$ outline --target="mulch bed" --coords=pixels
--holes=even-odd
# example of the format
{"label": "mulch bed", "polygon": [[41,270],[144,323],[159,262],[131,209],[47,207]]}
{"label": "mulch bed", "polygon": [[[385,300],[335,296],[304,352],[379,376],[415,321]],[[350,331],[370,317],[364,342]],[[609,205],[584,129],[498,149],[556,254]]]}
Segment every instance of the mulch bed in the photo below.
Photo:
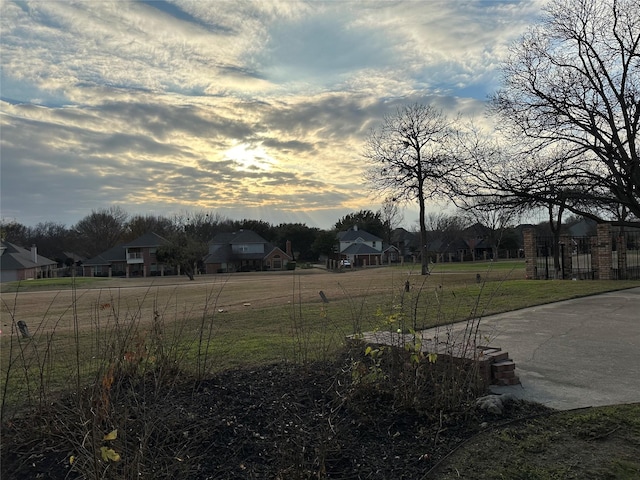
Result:
{"label": "mulch bed", "polygon": [[[544,412],[544,407],[527,403],[511,403],[502,416],[493,416],[470,405],[454,412],[431,412],[401,407],[392,390],[366,386],[354,390],[350,371],[339,363],[326,362],[303,366],[279,364],[228,371],[196,384],[186,379],[169,384],[154,377],[129,385],[122,381],[110,402],[110,415],[89,427],[87,419],[95,418],[96,405],[84,404],[71,396],[30,417],[23,415],[2,424],[2,478],[25,479],[127,478],[226,479],[423,479],[437,462],[472,436],[492,425]],[[100,460],[100,445],[111,448],[122,456],[118,462]],[[105,441],[100,436],[118,428],[117,440]]]}

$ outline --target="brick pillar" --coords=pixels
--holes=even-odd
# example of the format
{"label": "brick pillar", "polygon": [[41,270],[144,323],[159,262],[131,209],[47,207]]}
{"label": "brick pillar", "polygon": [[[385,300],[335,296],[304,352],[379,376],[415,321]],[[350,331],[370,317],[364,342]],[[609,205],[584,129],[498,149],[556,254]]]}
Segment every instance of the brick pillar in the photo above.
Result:
{"label": "brick pillar", "polygon": [[598,279],[598,273],[600,269],[600,265],[599,263],[600,257],[598,254],[598,235],[590,237],[590,248],[591,270],[593,279]]}
{"label": "brick pillar", "polygon": [[525,267],[525,273],[526,279],[537,279],[537,271],[536,263],[537,249],[536,238],[534,229],[526,229],[523,231],[524,241]]}
{"label": "brick pillar", "polygon": [[623,280],[627,278],[627,252],[626,237],[624,232],[620,232],[616,239],[617,261],[618,279]]}
{"label": "brick pillar", "polygon": [[599,268],[596,274],[596,278],[602,280],[610,280],[612,277],[612,249],[611,224],[597,224],[597,243],[593,254],[598,257],[597,262]]}

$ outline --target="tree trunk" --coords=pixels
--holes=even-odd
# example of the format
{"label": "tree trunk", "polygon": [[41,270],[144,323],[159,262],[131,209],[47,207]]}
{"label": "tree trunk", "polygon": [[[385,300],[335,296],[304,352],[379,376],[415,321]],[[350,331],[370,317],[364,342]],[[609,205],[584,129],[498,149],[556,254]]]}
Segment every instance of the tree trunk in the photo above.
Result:
{"label": "tree trunk", "polygon": [[427,234],[425,218],[425,205],[424,196],[421,188],[419,188],[419,212],[420,220],[419,218],[420,228],[420,239],[421,243],[420,247],[421,257],[421,275],[429,275],[427,249]]}
{"label": "tree trunk", "polygon": [[189,265],[185,265],[187,266],[184,266],[184,274],[188,276],[189,280],[192,281],[194,280],[194,270],[193,266]]}

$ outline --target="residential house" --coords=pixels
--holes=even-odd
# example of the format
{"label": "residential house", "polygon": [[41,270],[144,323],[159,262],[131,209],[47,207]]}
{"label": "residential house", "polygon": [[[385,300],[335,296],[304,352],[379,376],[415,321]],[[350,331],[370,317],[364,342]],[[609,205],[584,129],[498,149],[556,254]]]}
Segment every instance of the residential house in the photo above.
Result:
{"label": "residential house", "polygon": [[352,266],[357,266],[378,265],[382,264],[383,242],[381,238],[362,230],[360,230],[355,226],[348,230],[338,233],[340,260],[348,260]]}
{"label": "residential house", "polygon": [[159,247],[168,245],[171,243],[159,235],[149,232],[129,243],[116,246],[83,263],[85,276],[108,276],[141,277],[171,275],[177,273],[173,268],[158,262],[156,258],[156,252]]}
{"label": "residential house", "polygon": [[9,242],[0,241],[0,281],[3,282],[28,280],[42,278],[49,278],[53,277],[57,266],[57,262],[37,254],[37,248],[34,244],[30,251]]}
{"label": "residential house", "polygon": [[57,277],[80,276],[84,275],[82,265],[86,258],[73,252],[67,251],[61,251],[63,252],[54,253],[53,258],[57,263]]}
{"label": "residential house", "polygon": [[204,260],[207,274],[238,272],[272,270],[286,270],[295,265],[291,249],[291,243],[287,241],[286,252],[270,243],[256,233],[250,230],[240,230],[236,232],[226,232],[217,234],[211,241],[209,245],[209,253]]}
{"label": "residential house", "polygon": [[397,263],[402,260],[402,256],[399,249],[395,245],[390,245],[385,248],[382,253],[382,262],[386,264],[391,263]]}
{"label": "residential house", "polygon": [[575,237],[590,237],[596,235],[597,222],[591,219],[586,218],[582,218],[568,226],[567,230],[570,236]]}
{"label": "residential house", "polygon": [[392,231],[391,240],[392,245],[396,247],[400,253],[401,256],[406,260],[411,260],[420,253],[420,234],[418,233],[411,232],[401,227],[395,229]]}
{"label": "residential house", "polygon": [[[430,262],[438,263],[442,262],[463,261],[468,251],[468,245],[465,240],[457,236],[451,236],[444,233],[439,235],[431,241],[427,243],[427,252]],[[431,237],[435,236],[434,232],[428,233]]]}

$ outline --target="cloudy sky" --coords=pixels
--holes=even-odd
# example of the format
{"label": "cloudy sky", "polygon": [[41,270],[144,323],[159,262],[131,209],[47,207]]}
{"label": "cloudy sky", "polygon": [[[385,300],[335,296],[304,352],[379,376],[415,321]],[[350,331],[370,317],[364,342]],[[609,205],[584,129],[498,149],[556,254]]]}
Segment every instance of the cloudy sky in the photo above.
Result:
{"label": "cloudy sky", "polygon": [[[212,211],[231,218],[263,219],[272,223],[297,222],[328,229],[344,214],[362,209],[378,210],[381,200],[371,196],[363,179],[363,145],[368,132],[399,105],[416,102],[433,104],[452,114],[482,117],[486,99],[499,85],[498,67],[510,44],[538,17],[543,0],[317,1],[169,0],[109,1],[0,0],[0,56],[1,216],[30,226],[50,220],[70,227],[93,210],[118,205],[131,214],[166,215],[194,211]],[[417,221],[410,207],[404,215],[408,226]]]}

